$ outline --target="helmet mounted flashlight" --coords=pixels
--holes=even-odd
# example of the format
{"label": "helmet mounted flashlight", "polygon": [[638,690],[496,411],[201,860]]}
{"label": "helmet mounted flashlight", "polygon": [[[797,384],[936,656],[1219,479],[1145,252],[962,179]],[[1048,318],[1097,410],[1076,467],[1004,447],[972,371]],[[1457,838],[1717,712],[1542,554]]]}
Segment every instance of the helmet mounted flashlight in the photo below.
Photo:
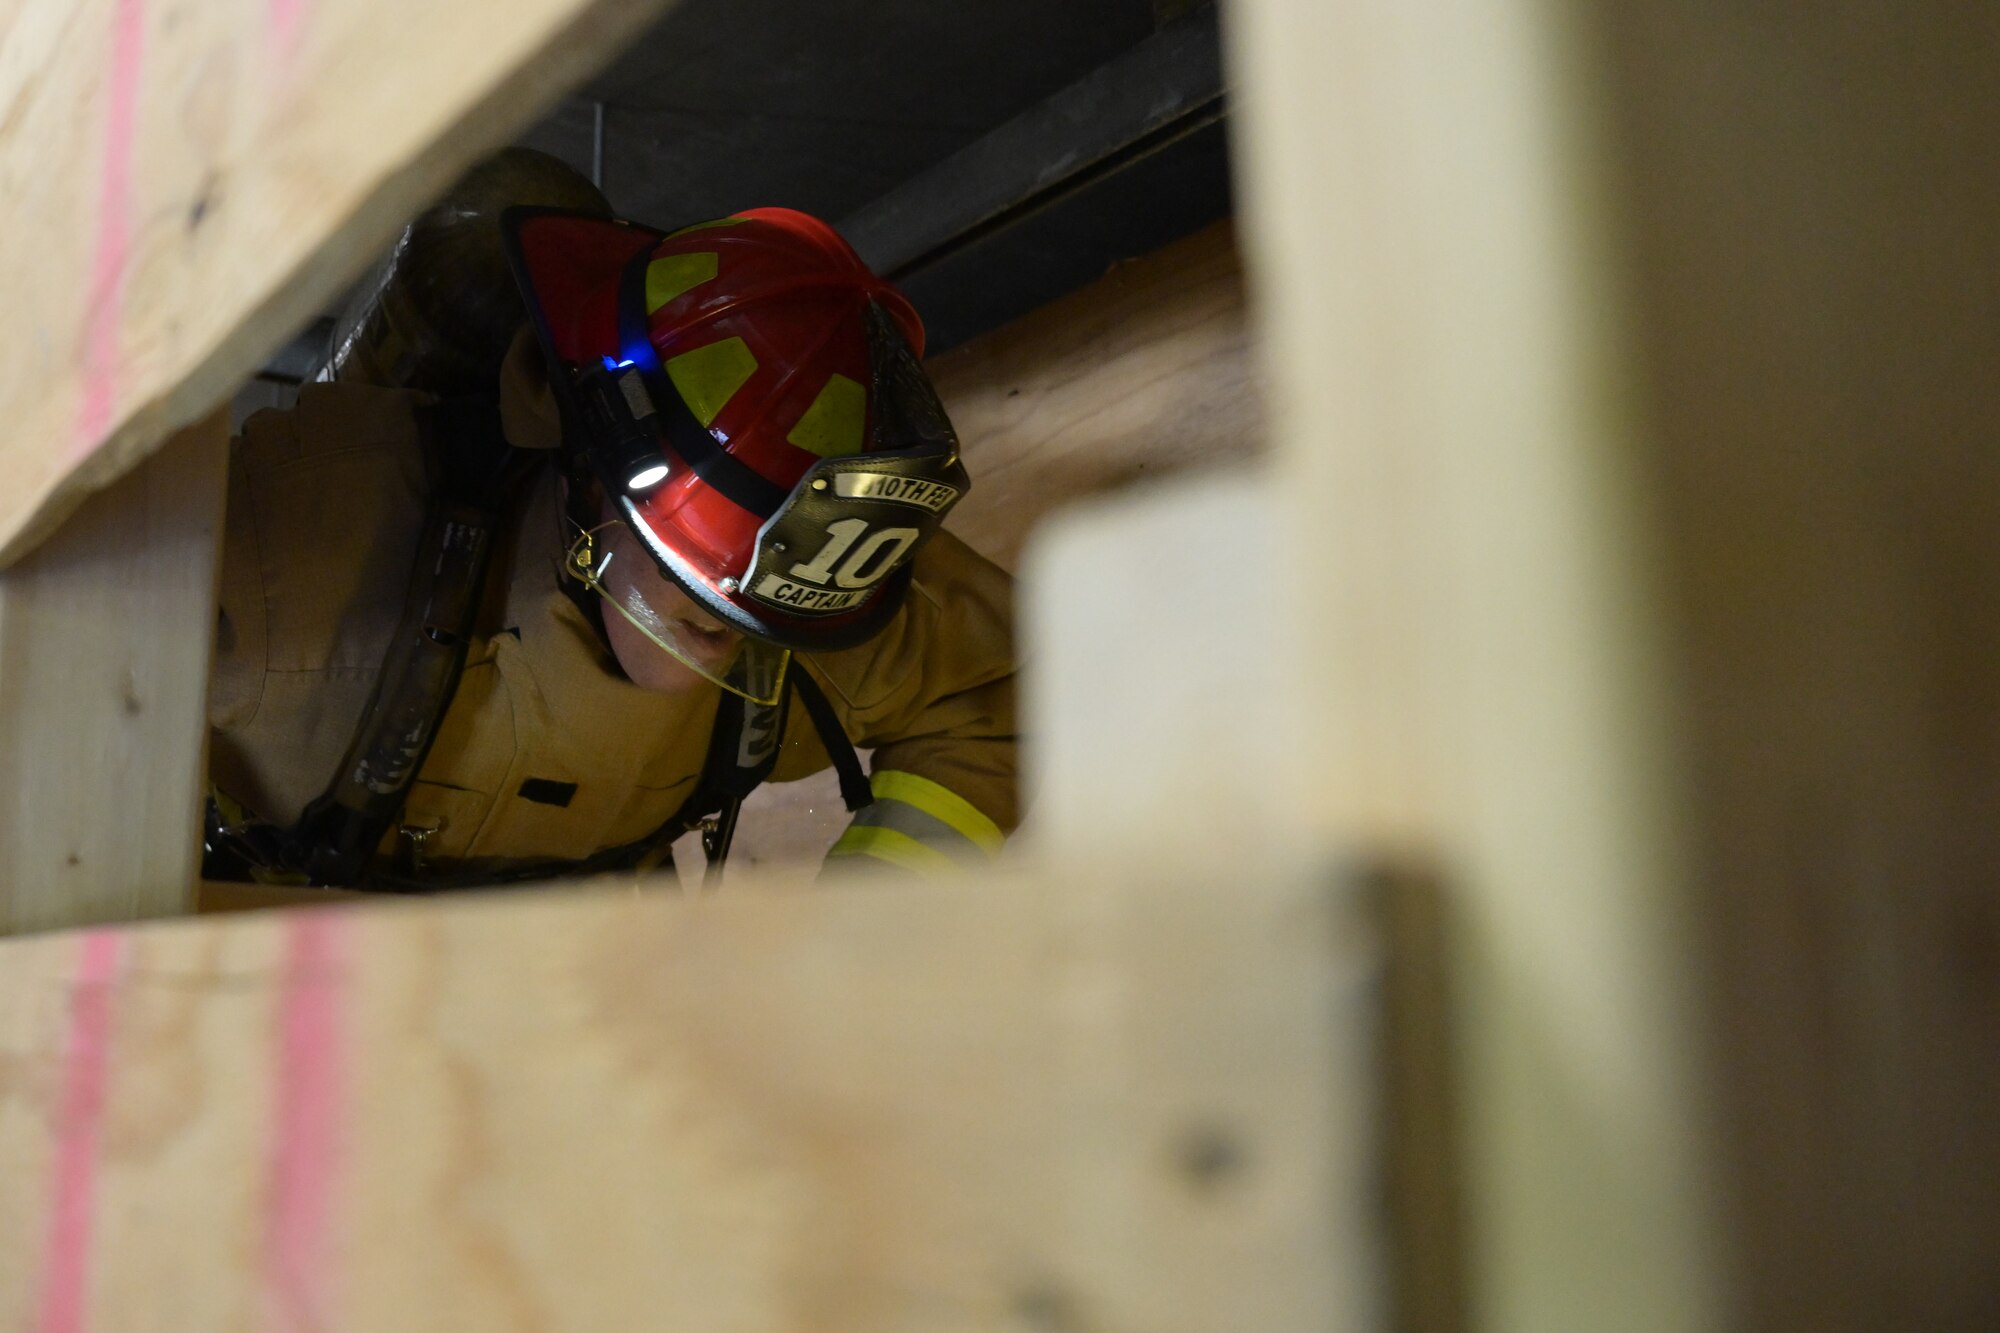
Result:
{"label": "helmet mounted flashlight", "polygon": [[671,472],[656,427],[647,421],[656,412],[639,370],[628,362],[614,366],[581,366],[575,373],[576,402],[586,428],[580,434],[591,469],[610,494],[642,494],[662,484]]}

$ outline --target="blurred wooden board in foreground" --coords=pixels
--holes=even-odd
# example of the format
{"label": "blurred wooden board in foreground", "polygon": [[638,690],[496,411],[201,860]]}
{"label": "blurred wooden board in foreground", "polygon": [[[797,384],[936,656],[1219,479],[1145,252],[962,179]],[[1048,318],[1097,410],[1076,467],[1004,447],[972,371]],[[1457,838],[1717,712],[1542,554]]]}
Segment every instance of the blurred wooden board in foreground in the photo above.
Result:
{"label": "blurred wooden board in foreground", "polygon": [[0,576],[0,833],[0,934],[174,915],[188,911],[200,849],[205,778],[197,759],[205,732],[214,582],[222,522],[227,423],[220,413],[179,433],[168,446],[90,501],[55,537]]}
{"label": "blurred wooden board in foreground", "polygon": [[319,312],[410,216],[480,153],[504,142],[665,6],[656,0],[216,0],[193,6],[146,0],[20,0],[0,25],[0,197],[5,199],[9,240],[0,261],[10,331],[0,363],[0,416],[10,427],[0,451],[0,564],[11,563],[56,526],[84,497],[130,469],[173,430],[221,404],[270,349]]}
{"label": "blurred wooden board in foreground", "polygon": [[39,1328],[68,1311],[101,1328],[867,1330],[1311,1330],[1373,1326],[1378,1293],[1371,1105],[1381,952],[1354,898],[1328,873],[1250,867],[1225,877],[1132,867],[987,879],[959,887],[729,892],[713,897],[579,891],[217,918],[0,943],[0,1328]]}

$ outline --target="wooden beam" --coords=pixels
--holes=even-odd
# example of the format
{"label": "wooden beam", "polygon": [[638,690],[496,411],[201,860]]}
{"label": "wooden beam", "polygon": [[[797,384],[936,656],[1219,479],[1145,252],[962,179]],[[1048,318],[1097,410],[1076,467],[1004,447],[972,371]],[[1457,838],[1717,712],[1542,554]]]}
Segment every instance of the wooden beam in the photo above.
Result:
{"label": "wooden beam", "polygon": [[1264,450],[1266,427],[1234,225],[1222,223],[1110,271],[1097,283],[933,361],[929,368],[961,437],[974,489],[953,512],[951,528],[1005,567],[1014,570],[1029,530],[1064,505],[1189,471],[1239,472]]}
{"label": "wooden beam", "polygon": [[1303,764],[1288,782],[1315,837],[1387,864],[1434,869],[1447,904],[1466,1178],[1470,1323],[1478,1329],[1681,1333],[1718,1327],[1725,1301],[1695,1011],[1700,961],[1692,941],[1693,882],[1674,819],[1679,780],[1660,609],[1661,548],[1641,488],[1653,441],[1628,392],[1634,371],[1604,222],[1616,192],[1597,151],[1600,100],[1570,10],[1538,1],[1238,0],[1231,10],[1248,265],[1266,359],[1286,557],[1273,565],[1303,635],[1292,725]]}
{"label": "wooden beam", "polygon": [[1223,861],[1281,846],[1316,851],[1299,835],[1283,776],[1290,764],[1293,661],[1281,648],[1286,613],[1273,582],[1254,576],[1281,557],[1271,497],[1258,468],[1251,475],[1209,476],[1102,498],[1066,511],[1038,529],[1026,555],[1020,604],[1022,652],[1033,668],[1023,683],[1024,788],[1034,799],[1020,836],[1025,849],[1061,862],[1144,849],[1151,856],[1187,855]]}
{"label": "wooden beam", "polygon": [[1690,1328],[1729,1314],[1749,1329],[1983,1328],[1994,1324],[2000,1253],[2000,1042],[1995,1041],[2000,762],[2000,480],[1991,441],[2000,406],[1991,270],[2000,206],[1990,127],[2000,113],[1990,16],[1947,1],[1817,6],[1782,23],[1719,0],[1628,0],[1587,8],[1501,0],[1448,4],[1238,2],[1252,293],[1269,314],[1273,404],[1313,604],[1334,608],[1314,654],[1329,702],[1313,723],[1323,826],[1439,850],[1459,940],[1478,1322],[1494,1328]]}
{"label": "wooden beam", "polygon": [[0,461],[0,563],[17,559],[88,495],[131,468],[173,430],[214,408],[283,339],[323,309],[410,216],[480,153],[504,142],[663,7],[659,0],[242,0],[179,7],[145,0],[22,0],[11,7],[0,74],[0,167],[10,227],[0,278],[17,338],[0,366],[0,416],[11,423]]}
{"label": "wooden beam", "polygon": [[1653,472],[1671,556],[1689,811],[1717,1027],[1717,1120],[1726,1150],[1745,1328],[1980,1329],[2000,1321],[2000,895],[2000,449],[2000,333],[1991,274],[2000,239],[2000,175],[1989,130],[2000,118],[1992,15],[1945,0],[1816,6],[1777,28],[1717,0],[1607,6],[1597,47],[1606,69],[1634,320],[1646,370],[1634,391],[1658,438]]}
{"label": "wooden beam", "polygon": [[53,540],[0,576],[0,810],[0,933],[178,914],[190,908],[199,852],[202,762],[227,440],[226,412],[182,432],[142,466],[88,501]]}
{"label": "wooden beam", "polygon": [[801,1329],[866,1331],[1150,1329],[1164,1333],[1377,1328],[1372,1106],[1378,948],[1355,895],[1322,873],[1241,861],[1221,872],[1156,865],[984,878],[950,892],[868,888],[806,895],[738,890],[711,898],[573,891],[232,917],[0,944],[0,1327],[57,1327],[48,1312],[82,1310],[94,1327]]}

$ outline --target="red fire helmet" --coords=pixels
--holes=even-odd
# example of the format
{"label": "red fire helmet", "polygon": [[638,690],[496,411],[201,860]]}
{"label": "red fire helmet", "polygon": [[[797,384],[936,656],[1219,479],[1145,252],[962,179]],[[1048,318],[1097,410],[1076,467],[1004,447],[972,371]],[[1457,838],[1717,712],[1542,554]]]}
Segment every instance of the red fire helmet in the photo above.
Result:
{"label": "red fire helmet", "polygon": [[509,254],[543,346],[564,418],[565,448],[580,451],[627,526],[666,575],[721,621],[756,638],[797,650],[838,648],[862,641],[885,624],[905,595],[912,558],[969,486],[955,436],[920,363],[924,330],[913,308],[824,222],[794,210],[765,207],[665,234],[634,224],[558,210],[516,209],[504,219]]}

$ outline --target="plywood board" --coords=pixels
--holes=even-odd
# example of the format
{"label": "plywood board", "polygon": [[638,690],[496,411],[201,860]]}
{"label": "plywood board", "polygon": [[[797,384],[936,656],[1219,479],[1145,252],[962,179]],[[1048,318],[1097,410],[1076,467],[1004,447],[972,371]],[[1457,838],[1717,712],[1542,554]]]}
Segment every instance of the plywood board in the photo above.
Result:
{"label": "plywood board", "polygon": [[1616,194],[1599,149],[1599,69],[1579,58],[1579,14],[1541,1],[1239,0],[1230,8],[1247,265],[1262,329],[1285,557],[1270,572],[1299,616],[1295,770],[1273,792],[1298,795],[1298,819],[1318,836],[1436,876],[1447,914],[1467,1216],[1470,1324],[1486,1330],[1694,1333],[1725,1320],[1724,1259],[1696,1017],[1700,956],[1693,943],[1693,878],[1675,820],[1679,790],[1656,519],[1641,488],[1653,441],[1628,392],[1639,357],[1627,340],[1607,225]]}
{"label": "plywood board", "polygon": [[503,143],[664,6],[656,0],[249,0],[176,6],[151,0],[19,0],[8,8],[0,54],[0,188],[10,232],[0,271],[12,331],[0,368],[0,415],[11,424],[0,454],[0,565],[20,557],[87,494],[131,468],[175,429],[219,405],[270,349],[323,308],[407,218],[481,152]]}
{"label": "plywood board", "polygon": [[1014,569],[1028,534],[1041,520],[1062,506],[1190,471],[1241,472],[1265,448],[1265,419],[1234,226],[1226,221],[1141,258],[1118,265],[1097,282],[935,360],[928,366],[961,437],[974,490],[952,511],[951,528],[1006,568]]}
{"label": "plywood board", "polygon": [[1816,6],[1785,21],[1713,0],[1609,6],[1600,25],[1636,338],[1645,355],[1634,393],[1658,436],[1653,474],[1669,549],[1696,866],[1718,1031],[1717,1123],[1726,1147],[1744,1327],[1762,1330],[1983,1329],[2000,1323],[2000,774],[2000,334],[1993,277],[2000,244],[2000,171],[1989,128],[2000,121],[2000,34],[1989,11],[1948,1]]}
{"label": "plywood board", "polygon": [[53,539],[0,576],[0,818],[0,934],[180,914],[191,906],[201,835],[202,762],[227,440],[227,416],[219,413],[179,434],[137,470],[88,500]]}
{"label": "plywood board", "polygon": [[1292,762],[1296,666],[1280,648],[1279,626],[1288,619],[1272,581],[1256,576],[1279,559],[1274,498],[1261,476],[1238,473],[1158,485],[1071,508],[1038,530],[1029,549],[1020,606],[1023,654],[1034,667],[1023,683],[1024,785],[1036,802],[1018,837],[1023,848],[1059,860],[1107,848],[1146,848],[1150,856],[1243,857],[1277,846],[1306,844],[1281,783]]}
{"label": "plywood board", "polygon": [[835,893],[733,892],[710,898],[580,891],[238,916],[0,944],[0,1327],[711,1330],[1297,1331],[1379,1328],[1372,1092],[1379,950],[1353,895],[1325,872],[1264,864],[1213,871],[1138,865],[983,879],[951,892],[860,887]]}

